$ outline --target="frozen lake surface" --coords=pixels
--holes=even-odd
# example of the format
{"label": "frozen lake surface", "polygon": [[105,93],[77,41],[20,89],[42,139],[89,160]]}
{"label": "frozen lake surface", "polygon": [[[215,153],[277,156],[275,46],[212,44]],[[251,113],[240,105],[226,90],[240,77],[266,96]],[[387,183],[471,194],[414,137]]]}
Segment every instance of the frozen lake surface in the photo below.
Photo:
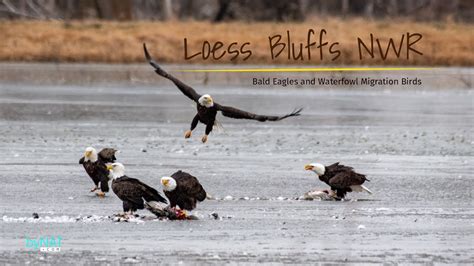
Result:
{"label": "frozen lake surface", "polygon": [[[15,82],[4,76],[0,82],[0,138],[1,144],[0,185],[0,263],[53,263],[57,264],[142,263],[306,263],[328,262],[333,263],[460,263],[472,264],[474,260],[474,218],[473,195],[474,181],[473,96],[472,89],[447,88],[407,90],[388,88],[357,89],[259,88],[232,85],[223,87],[196,82],[198,91],[210,93],[217,102],[264,114],[283,114],[297,107],[305,107],[302,116],[277,123],[262,123],[218,117],[225,131],[211,133],[207,145],[199,142],[205,127],[199,125],[192,138],[185,141],[183,136],[195,113],[195,106],[171,84],[155,78],[152,71],[148,78],[158,82],[95,84],[38,84],[24,80]],[[116,223],[103,218],[121,211],[121,201],[112,193],[102,200],[88,191],[93,184],[77,162],[88,145],[98,147],[115,147],[122,151],[117,157],[127,167],[127,174],[155,187],[159,187],[159,178],[181,169],[198,177],[208,193],[220,199],[231,195],[233,200],[208,200],[200,204],[194,213],[202,219],[195,221],[155,221]],[[315,161],[329,164],[337,161],[352,166],[371,180],[367,185],[375,194],[350,194],[347,202],[299,201],[294,199],[314,187],[325,188],[312,173],[304,171],[304,164]],[[31,253],[25,246],[25,237],[52,236],[63,237],[60,253]],[[47,222],[22,221],[35,212]],[[222,219],[214,220],[208,215],[216,211]],[[95,218],[74,220],[77,216]],[[152,215],[145,211],[139,211],[143,215]]]}

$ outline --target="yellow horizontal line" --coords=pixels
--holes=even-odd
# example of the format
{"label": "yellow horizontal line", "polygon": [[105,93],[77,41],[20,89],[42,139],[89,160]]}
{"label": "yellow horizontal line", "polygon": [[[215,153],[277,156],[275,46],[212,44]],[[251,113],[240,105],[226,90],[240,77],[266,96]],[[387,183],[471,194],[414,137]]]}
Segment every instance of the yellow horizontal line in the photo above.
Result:
{"label": "yellow horizontal line", "polygon": [[435,68],[417,67],[388,67],[384,68],[380,67],[368,67],[364,68],[358,67],[353,68],[247,68],[225,69],[190,69],[178,70],[178,72],[345,72],[368,71],[419,71],[432,70]]}

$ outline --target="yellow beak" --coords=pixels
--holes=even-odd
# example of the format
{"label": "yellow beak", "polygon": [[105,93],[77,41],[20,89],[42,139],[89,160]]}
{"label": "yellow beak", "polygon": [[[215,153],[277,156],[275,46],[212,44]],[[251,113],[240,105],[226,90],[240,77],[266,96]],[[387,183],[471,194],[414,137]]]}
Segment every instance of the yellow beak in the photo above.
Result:
{"label": "yellow beak", "polygon": [[89,157],[90,156],[92,152],[90,151],[86,151],[85,153],[85,157]]}
{"label": "yellow beak", "polygon": [[314,167],[313,166],[308,164],[309,165],[305,165],[305,170],[313,170]]}
{"label": "yellow beak", "polygon": [[165,186],[167,186],[169,182],[169,180],[165,179],[163,181],[162,179],[162,184]]}
{"label": "yellow beak", "polygon": [[114,167],[110,164],[111,165],[107,165],[107,170],[112,170],[113,168]]}

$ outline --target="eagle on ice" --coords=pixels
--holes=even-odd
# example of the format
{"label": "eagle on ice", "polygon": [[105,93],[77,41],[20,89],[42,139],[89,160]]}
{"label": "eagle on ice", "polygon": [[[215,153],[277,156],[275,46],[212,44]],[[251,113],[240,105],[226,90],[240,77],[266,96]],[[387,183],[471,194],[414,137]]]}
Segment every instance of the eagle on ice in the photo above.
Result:
{"label": "eagle on ice", "polygon": [[370,181],[362,174],[355,172],[352,167],[342,165],[338,162],[328,166],[318,163],[313,163],[305,165],[305,170],[313,171],[319,178],[323,182],[327,184],[331,187],[331,191],[329,191],[329,195],[334,196],[334,192],[338,199],[343,199],[347,193],[352,191],[359,192],[365,191],[372,195],[372,192],[366,187],[362,184],[366,181]]}
{"label": "eagle on ice", "polygon": [[99,197],[104,197],[105,193],[109,191],[108,180],[109,182],[109,172],[107,168],[106,164],[115,162],[116,159],[115,154],[117,150],[110,148],[103,148],[98,154],[96,149],[92,147],[87,147],[85,151],[84,156],[79,160],[79,164],[82,164],[86,172],[93,181],[95,185],[90,191],[93,192],[99,189],[99,182],[100,184],[100,191],[96,193]]}
{"label": "eagle on ice", "polygon": [[123,212],[131,215],[139,209],[145,209],[145,203],[158,202],[167,203],[166,199],[155,189],[151,187],[137,179],[129,177],[125,175],[125,168],[123,164],[117,162],[108,165],[107,168],[112,176],[112,189],[113,191],[123,203]]}
{"label": "eagle on ice", "polygon": [[261,122],[270,121],[279,121],[289,117],[299,116],[303,108],[296,109],[291,113],[281,116],[274,116],[260,115],[241,110],[233,107],[221,105],[215,102],[209,94],[200,95],[192,88],[166,72],[153,60],[148,52],[145,43],[143,45],[145,56],[150,65],[154,68],[156,73],[161,76],[168,79],[174,83],[183,94],[192,100],[197,103],[197,113],[191,123],[190,130],[185,131],[185,138],[190,138],[193,130],[194,130],[199,122],[200,122],[206,125],[205,134],[201,139],[204,144],[207,141],[208,137],[216,123],[216,118],[217,112],[221,112],[226,117],[237,119],[245,119],[256,120]]}
{"label": "eagle on ice", "polygon": [[186,210],[190,211],[196,208],[197,202],[201,202],[205,200],[207,195],[206,192],[196,177],[193,176],[187,173],[180,170],[169,177],[162,177],[161,182],[165,195],[169,199],[171,208],[176,208],[177,205],[182,210]]}

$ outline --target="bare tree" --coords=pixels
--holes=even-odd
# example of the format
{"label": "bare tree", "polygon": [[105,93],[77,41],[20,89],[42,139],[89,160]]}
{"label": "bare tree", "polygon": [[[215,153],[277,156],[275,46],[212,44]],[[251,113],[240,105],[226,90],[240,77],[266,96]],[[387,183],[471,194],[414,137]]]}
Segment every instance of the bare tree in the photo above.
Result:
{"label": "bare tree", "polygon": [[342,0],[341,5],[341,12],[344,17],[348,15],[346,14],[349,14],[349,10],[350,6],[349,4],[349,0]]}
{"label": "bare tree", "polygon": [[161,0],[163,1],[163,5],[162,12],[163,10],[163,15],[162,15],[164,20],[168,20],[172,18],[173,16],[172,1],[170,0]]}

